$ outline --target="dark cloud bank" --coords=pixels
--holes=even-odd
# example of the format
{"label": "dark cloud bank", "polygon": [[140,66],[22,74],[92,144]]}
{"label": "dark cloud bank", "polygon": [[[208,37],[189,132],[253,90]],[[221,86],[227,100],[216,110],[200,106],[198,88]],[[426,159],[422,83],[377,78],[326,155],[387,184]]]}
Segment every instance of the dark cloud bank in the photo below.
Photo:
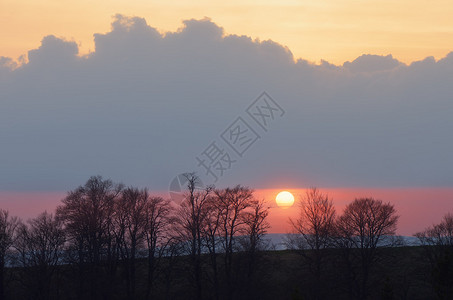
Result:
{"label": "dark cloud bank", "polygon": [[222,178],[218,185],[241,183],[257,187],[274,187],[283,183],[294,186],[361,186],[374,187],[429,186],[453,186],[453,180],[453,80],[453,53],[438,61],[430,57],[407,66],[390,56],[364,55],[339,67],[326,62],[316,65],[303,60],[296,61],[288,49],[272,41],[255,41],[246,36],[226,35],[221,28],[209,20],[187,20],[180,31],[162,35],[140,18],[129,18],[117,15],[109,33],[94,35],[96,51],[85,57],[79,57],[77,44],[51,36],[44,37],[40,47],[28,52],[28,63],[18,66],[9,58],[0,58],[0,190],[66,190],[82,183],[91,175],[98,174],[131,184],[165,190],[171,178],[181,171],[198,170],[195,159],[262,91],[266,91],[285,109],[286,114],[271,127],[246,153]]}

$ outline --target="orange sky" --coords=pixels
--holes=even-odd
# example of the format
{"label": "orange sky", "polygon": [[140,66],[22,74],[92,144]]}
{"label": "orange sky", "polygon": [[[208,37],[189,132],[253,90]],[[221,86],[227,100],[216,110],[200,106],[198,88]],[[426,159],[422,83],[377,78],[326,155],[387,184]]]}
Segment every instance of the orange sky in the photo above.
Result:
{"label": "orange sky", "polygon": [[[322,59],[338,64],[366,53],[385,55],[391,54],[401,61],[408,63],[428,56],[443,57],[453,49],[453,2],[449,0],[402,0],[398,1],[382,0],[326,0],[322,1],[292,0],[234,0],[228,1],[206,0],[180,1],[172,0],[111,0],[107,1],[89,0],[0,0],[0,55],[16,58],[39,45],[43,37],[50,34],[76,41],[79,45],[81,54],[94,51],[93,34],[108,32],[113,15],[119,13],[130,16],[144,17],[150,26],[158,28],[161,32],[174,31],[182,26],[182,20],[209,17],[229,34],[245,35],[261,39],[271,39],[288,47],[296,57],[318,62]],[[394,203],[401,215],[399,233],[409,235],[437,221],[448,211],[453,211],[453,188],[443,189],[430,188],[396,189],[345,189],[325,189],[332,197],[337,208],[341,210],[344,205],[356,197],[370,196]],[[3,208],[11,209],[11,213],[26,218],[32,217],[45,209],[52,210],[65,193],[32,193],[28,192],[12,193],[0,191],[0,202]],[[272,208],[270,218],[273,232],[288,232],[287,218],[296,213],[295,209]],[[280,190],[258,190],[257,195],[271,201]],[[296,196],[304,191],[290,189]]]}
{"label": "orange sky", "polygon": [[112,16],[118,13],[146,18],[148,24],[163,32],[177,30],[185,19],[210,17],[214,22],[223,27],[228,34],[248,35],[254,38],[271,39],[289,47],[296,57],[318,62],[322,59],[339,64],[367,53],[384,55],[389,54],[406,63],[430,56],[442,58],[453,49],[453,2],[446,0],[427,1],[423,0],[402,0],[398,1],[382,0],[327,0],[323,1],[291,0],[234,0],[230,1],[206,0],[180,1],[172,0],[112,0],[106,1],[94,0],[37,0],[33,1],[19,0],[1,0],[0,5],[0,56],[7,56],[15,58],[38,46],[45,35],[51,34],[78,42],[82,53],[87,53],[94,50],[93,33],[109,31]]}
{"label": "orange sky", "polygon": [[[401,188],[389,189],[345,188],[337,189],[320,189],[331,197],[339,214],[346,205],[356,197],[372,197],[394,204],[400,216],[397,234],[409,236],[437,222],[448,212],[453,212],[453,188]],[[0,192],[0,202],[3,209],[8,209],[12,215],[16,215],[24,219],[34,217],[44,210],[52,212],[66,194],[65,192]],[[256,197],[266,199],[271,207],[269,217],[269,221],[271,225],[270,233],[288,233],[290,229],[288,223],[288,217],[296,218],[298,214],[297,204],[300,200],[300,196],[306,192],[302,189],[261,189],[255,191]],[[295,197],[296,201],[293,207],[285,209],[277,207],[274,201],[276,195],[283,190],[290,191]],[[160,195],[168,195],[165,191]]]}
{"label": "orange sky", "polygon": [[[337,213],[341,213],[345,206],[355,198],[364,197],[371,197],[382,200],[394,204],[400,216],[398,228],[398,233],[402,235],[411,235],[437,222],[448,212],[453,212],[453,188],[398,188],[388,189],[366,188],[334,188],[329,189],[321,189],[321,191],[327,193],[332,200],[337,210]],[[282,209],[274,206],[271,210],[269,218],[272,227],[271,232],[276,233],[288,232],[289,228],[287,221],[289,217],[294,218],[298,216],[297,204],[300,203],[300,198],[305,194],[305,190],[301,189],[286,189],[295,195],[296,203],[292,208],[286,209]],[[279,193],[280,189],[260,190],[256,191],[256,196],[266,199],[273,204],[272,200]]]}

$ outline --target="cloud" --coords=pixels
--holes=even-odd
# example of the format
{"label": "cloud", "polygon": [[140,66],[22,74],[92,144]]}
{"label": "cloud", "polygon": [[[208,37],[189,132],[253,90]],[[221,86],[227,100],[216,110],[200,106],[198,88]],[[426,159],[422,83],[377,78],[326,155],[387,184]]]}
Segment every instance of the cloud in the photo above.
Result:
{"label": "cloud", "polygon": [[17,64],[17,63],[12,60],[11,58],[0,56],[0,68],[5,69],[3,70],[10,69],[10,70],[16,68]]}
{"label": "cloud", "polygon": [[371,72],[386,71],[391,70],[399,66],[404,65],[392,57],[392,55],[382,56],[376,55],[364,54],[357,58],[351,62],[344,62],[343,67],[353,72]]}
{"label": "cloud", "polygon": [[209,19],[185,21],[179,31],[162,34],[141,18],[116,15],[110,32],[94,35],[96,51],[86,56],[78,56],[77,43],[52,36],[44,37],[40,48],[29,51],[28,62],[18,66],[9,58],[0,58],[0,167],[0,190],[67,190],[84,182],[90,175],[100,174],[118,181],[162,190],[167,188],[172,177],[181,172],[194,170],[202,173],[195,158],[213,141],[220,140],[220,134],[239,116],[247,116],[245,110],[262,91],[267,91],[287,113],[266,131],[255,127],[261,138],[228,170],[218,183],[220,186],[241,183],[256,187],[295,186],[357,186],[380,187],[405,186],[451,186],[453,182],[453,167],[451,129],[453,125],[453,108],[451,79],[453,74],[453,53],[438,61],[430,58],[406,66],[390,56],[364,55],[339,67],[324,61],[319,66],[303,60],[296,61],[289,49],[272,41],[254,40],[247,36],[227,35],[223,29]]}
{"label": "cloud", "polygon": [[43,38],[40,48],[28,51],[29,66],[37,65],[42,67],[43,63],[48,66],[52,65],[56,65],[60,63],[65,63],[75,59],[78,53],[78,45],[74,42],[69,42],[51,35],[50,35]]}

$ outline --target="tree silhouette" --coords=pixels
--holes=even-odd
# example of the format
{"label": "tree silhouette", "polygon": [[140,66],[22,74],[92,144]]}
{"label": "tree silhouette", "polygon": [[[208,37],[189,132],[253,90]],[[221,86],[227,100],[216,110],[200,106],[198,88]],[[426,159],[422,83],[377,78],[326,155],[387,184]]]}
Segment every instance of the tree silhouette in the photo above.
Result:
{"label": "tree silhouette", "polygon": [[256,273],[258,265],[260,251],[265,250],[266,245],[264,239],[264,237],[270,227],[270,225],[267,220],[269,213],[269,209],[264,200],[257,200],[252,202],[250,210],[245,211],[242,217],[244,220],[244,227],[242,239],[242,248],[246,255],[247,275],[246,279],[247,287],[246,291],[247,299],[252,298],[252,294],[256,292]]}
{"label": "tree silhouette", "polygon": [[439,224],[434,225],[415,235],[420,241],[425,251],[424,254],[424,258],[427,258],[431,265],[431,274],[433,287],[439,299],[451,299],[453,296],[453,214],[449,213],[444,216]]}
{"label": "tree silhouette", "polygon": [[147,189],[139,190],[138,188],[128,187],[122,191],[120,196],[115,203],[115,208],[113,217],[115,225],[116,241],[124,269],[126,279],[127,293],[128,298],[132,300],[135,299],[136,289],[136,259],[138,250],[144,246],[147,218],[147,208],[149,195]]}
{"label": "tree silhouette", "polygon": [[221,244],[220,234],[221,218],[223,211],[222,207],[218,205],[215,197],[209,196],[205,208],[206,211],[204,221],[203,227],[204,246],[209,253],[209,264],[212,270],[212,276],[208,276],[209,281],[210,280],[214,290],[214,295],[215,299],[219,299],[220,295],[219,276],[219,271],[218,260],[219,248]]}
{"label": "tree silhouette", "polygon": [[8,211],[0,209],[0,300],[5,299],[5,266],[7,259],[7,255],[13,244],[16,236],[16,231],[19,221],[17,217],[10,217]]}
{"label": "tree silhouette", "polygon": [[[57,209],[56,216],[46,212],[24,223],[0,209],[0,253],[2,265],[2,299],[135,299],[265,299],[286,298],[323,299],[380,298],[430,299],[436,297],[449,300],[453,295],[453,215],[448,214],[437,224],[416,235],[424,248],[385,247],[393,245],[398,218],[394,205],[370,198],[357,199],[347,205],[342,214],[337,217],[331,199],[317,189],[309,189],[302,201],[298,218],[290,220],[293,231],[288,242],[294,251],[270,252],[266,235],[270,226],[268,222],[269,208],[264,200],[255,200],[253,189],[239,185],[220,189],[210,187],[200,188],[197,175],[187,174],[188,183],[185,198],[180,206],[160,197],[152,197],[148,190],[114,183],[99,176],[92,177],[83,185],[69,192]],[[413,260],[422,252],[424,259]],[[429,274],[432,287],[424,274]]]}
{"label": "tree silhouette", "polygon": [[56,283],[56,275],[58,265],[62,263],[62,253],[65,240],[65,234],[61,223],[51,214],[44,212],[37,217],[28,221],[28,224],[21,223],[18,229],[18,235],[14,244],[18,254],[18,261],[20,266],[27,269],[23,272],[21,281],[24,285],[33,299],[51,299],[52,285]]}
{"label": "tree silhouette", "polygon": [[[394,206],[389,203],[384,203],[380,200],[376,200],[372,198],[360,198],[347,205],[343,213],[339,218],[336,226],[338,239],[336,244],[343,249],[343,257],[345,261],[350,275],[349,282],[355,286],[350,288],[358,299],[366,299],[369,295],[369,279],[370,271],[376,261],[379,257],[379,247],[390,246],[393,242],[392,236],[394,235],[397,227],[398,217]],[[359,271],[355,270],[355,263],[358,263]]]}
{"label": "tree silhouette", "polygon": [[57,217],[65,224],[65,228],[71,253],[75,253],[75,257],[79,272],[79,287],[78,291],[82,293],[87,289],[85,285],[88,283],[88,288],[89,294],[84,296],[80,294],[80,298],[88,296],[93,299],[97,298],[101,295],[108,295],[112,293],[114,284],[113,279],[116,269],[117,254],[116,250],[113,218],[115,203],[122,189],[122,185],[115,184],[110,180],[105,180],[100,176],[93,176],[87,181],[85,185],[69,192],[68,196],[62,200],[62,204],[57,209]]}
{"label": "tree silhouette", "polygon": [[247,209],[252,207],[254,201],[253,194],[253,190],[247,187],[237,185],[237,186],[214,191],[215,196],[215,200],[221,212],[220,217],[220,234],[223,251],[223,269],[224,267],[227,286],[227,295],[230,300],[234,297],[235,289],[235,284],[233,274],[233,259],[234,253],[238,246],[237,241],[237,235],[244,233],[244,225],[245,223],[244,214]]}
{"label": "tree silhouette", "polygon": [[293,234],[288,235],[288,246],[292,249],[296,249],[302,256],[308,264],[314,279],[314,290],[313,292],[314,298],[318,298],[322,292],[321,281],[322,270],[323,264],[326,258],[326,253],[325,249],[332,245],[332,237],[334,233],[336,212],[331,200],[324,194],[315,188],[308,189],[305,196],[300,203],[300,209],[299,216],[296,220],[290,219],[290,223],[293,230]]}
{"label": "tree silhouette", "polygon": [[171,258],[176,251],[177,241],[174,237],[171,231],[171,224],[176,221],[172,215],[171,207],[169,201],[159,197],[149,197],[146,205],[145,216],[145,236],[148,255],[148,266],[147,283],[146,298],[148,299],[152,298],[152,290],[156,275],[156,270],[158,269],[160,260],[164,254],[166,257]]}
{"label": "tree silhouette", "polygon": [[206,206],[212,191],[211,186],[204,189],[197,188],[200,184],[199,179],[194,173],[187,173],[187,191],[186,196],[182,203],[177,214],[176,232],[178,233],[182,242],[188,245],[188,252],[191,262],[191,274],[192,280],[195,290],[194,299],[202,299],[203,295],[202,290],[202,261],[203,237],[203,227],[206,216]]}

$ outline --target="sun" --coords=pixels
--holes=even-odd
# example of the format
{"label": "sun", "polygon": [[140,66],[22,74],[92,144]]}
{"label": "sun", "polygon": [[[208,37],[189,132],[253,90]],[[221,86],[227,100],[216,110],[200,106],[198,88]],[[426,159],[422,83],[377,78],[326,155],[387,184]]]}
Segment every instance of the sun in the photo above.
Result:
{"label": "sun", "polygon": [[282,208],[286,208],[291,207],[294,203],[294,197],[290,192],[286,191],[281,191],[276,197],[276,202],[278,206]]}

